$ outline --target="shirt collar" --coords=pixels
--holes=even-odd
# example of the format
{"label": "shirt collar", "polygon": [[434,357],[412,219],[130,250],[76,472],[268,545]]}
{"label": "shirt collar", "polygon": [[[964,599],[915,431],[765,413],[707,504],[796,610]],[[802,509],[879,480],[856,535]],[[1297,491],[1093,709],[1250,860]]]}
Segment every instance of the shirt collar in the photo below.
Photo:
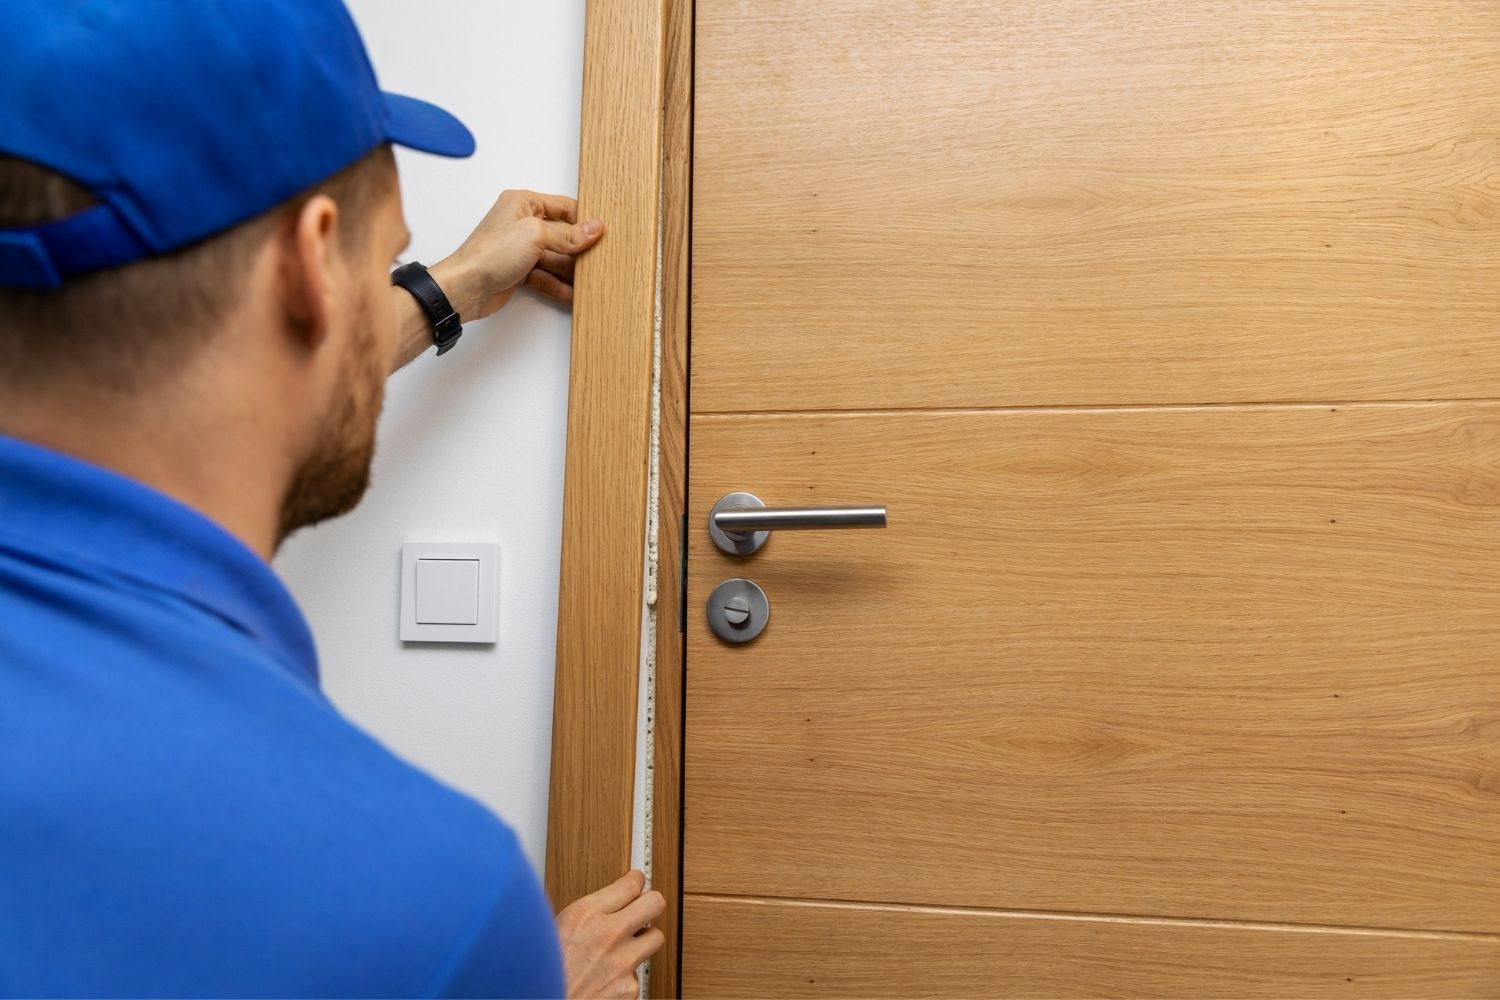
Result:
{"label": "shirt collar", "polygon": [[308,626],[287,589],[264,560],[227,531],[192,508],[134,480],[57,452],[0,434],[0,546],[42,555],[91,575],[106,575],[169,593],[221,619],[269,648],[278,664],[316,686],[318,676],[316,652]]}

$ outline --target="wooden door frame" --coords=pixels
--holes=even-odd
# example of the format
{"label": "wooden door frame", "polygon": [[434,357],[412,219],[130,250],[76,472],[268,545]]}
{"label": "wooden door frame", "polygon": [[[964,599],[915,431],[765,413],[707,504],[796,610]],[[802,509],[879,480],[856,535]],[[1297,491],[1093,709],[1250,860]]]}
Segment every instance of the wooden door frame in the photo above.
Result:
{"label": "wooden door frame", "polygon": [[668,941],[652,963],[650,996],[671,997],[679,994],[684,646],[682,594],[686,484],[693,0],[586,0],[578,211],[605,220],[606,238],[578,262],[575,283],[545,881],[554,906],[561,906],[623,875],[631,859],[648,492],[648,474],[658,279],[660,283],[659,443],[651,834],[651,882],[668,900],[659,924]]}

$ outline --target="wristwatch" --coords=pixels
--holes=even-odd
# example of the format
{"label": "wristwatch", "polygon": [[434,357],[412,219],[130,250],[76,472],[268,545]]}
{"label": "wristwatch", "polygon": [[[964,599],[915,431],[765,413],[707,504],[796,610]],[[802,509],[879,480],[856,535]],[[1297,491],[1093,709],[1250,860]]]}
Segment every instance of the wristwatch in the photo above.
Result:
{"label": "wristwatch", "polygon": [[437,355],[443,355],[456,344],[462,333],[462,321],[445,294],[424,265],[418,262],[411,262],[398,267],[391,275],[393,284],[404,288],[414,296],[422,310],[432,324],[434,343],[437,347]]}

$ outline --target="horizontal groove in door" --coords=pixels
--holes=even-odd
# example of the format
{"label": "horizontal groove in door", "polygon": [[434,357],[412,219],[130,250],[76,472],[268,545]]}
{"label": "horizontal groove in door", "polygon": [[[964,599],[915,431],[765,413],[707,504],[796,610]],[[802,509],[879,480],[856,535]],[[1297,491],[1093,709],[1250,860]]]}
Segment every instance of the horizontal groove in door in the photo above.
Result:
{"label": "horizontal groove in door", "polygon": [[996,414],[1042,412],[1130,412],[1134,411],[1189,412],[1222,410],[1305,409],[1371,407],[1416,407],[1455,404],[1479,404],[1500,403],[1500,398],[1479,398],[1455,399],[1280,401],[1259,401],[1180,403],[1114,403],[1090,405],[1051,405],[928,408],[924,407],[892,407],[873,409],[831,409],[821,410],[790,407],[783,409],[735,411],[696,411],[691,415],[696,419],[714,420],[723,419],[737,420],[746,417],[831,416],[883,416],[909,414],[943,415],[956,414]]}
{"label": "horizontal groove in door", "polygon": [[[780,533],[750,560],[714,550],[697,514],[691,526],[685,890],[697,893],[907,901],[923,904],[1490,932],[1500,925],[1500,431],[1500,403],[1194,411],[1100,411],[757,417],[697,421],[692,438],[692,511],[704,512],[725,492],[748,489],[770,504],[886,503],[891,523],[885,531]],[[771,597],[772,621],[755,643],[729,648],[710,637],[701,610],[711,587],[732,575],[753,578]]]}
{"label": "horizontal groove in door", "polygon": [[1252,921],[1186,917],[1168,917],[1137,914],[1026,910],[1014,910],[978,907],[933,906],[885,901],[753,896],[722,894],[692,893],[688,897],[708,902],[739,903],[874,910],[885,912],[1109,923],[1125,923],[1159,926],[1214,927],[1279,931],[1296,931],[1377,936],[1398,936],[1430,940],[1486,941],[1500,944],[1500,933],[1414,930],[1405,928]]}
{"label": "horizontal groove in door", "polygon": [[1043,999],[1097,997],[1199,1000],[1204,997],[1399,1000],[1417,996],[1441,998],[1492,998],[1500,987],[1500,939],[1427,937],[1244,925],[1072,919],[1005,913],[966,913],[711,897],[685,896],[684,997],[1006,997]]}

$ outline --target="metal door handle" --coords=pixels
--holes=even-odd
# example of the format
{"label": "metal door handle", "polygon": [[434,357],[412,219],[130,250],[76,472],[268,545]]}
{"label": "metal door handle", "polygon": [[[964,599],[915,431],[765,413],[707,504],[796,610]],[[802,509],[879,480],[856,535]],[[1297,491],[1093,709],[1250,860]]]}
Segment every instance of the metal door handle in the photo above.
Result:
{"label": "metal door handle", "polygon": [[716,545],[724,552],[735,555],[748,555],[760,549],[766,542],[771,530],[798,530],[838,528],[886,527],[887,520],[885,506],[767,508],[759,498],[750,493],[736,492],[725,495],[713,506],[709,520],[709,532]]}

